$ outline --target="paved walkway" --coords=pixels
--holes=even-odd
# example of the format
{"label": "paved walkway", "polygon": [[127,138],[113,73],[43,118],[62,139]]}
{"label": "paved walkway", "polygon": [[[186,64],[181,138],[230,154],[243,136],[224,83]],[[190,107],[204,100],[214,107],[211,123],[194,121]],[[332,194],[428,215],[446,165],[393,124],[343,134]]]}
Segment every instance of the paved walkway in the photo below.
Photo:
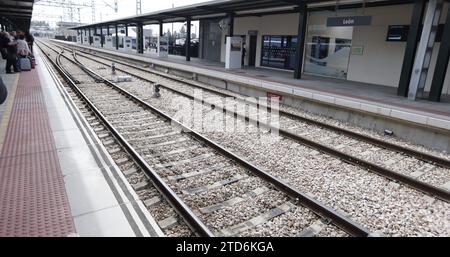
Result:
{"label": "paved walkway", "polygon": [[[36,70],[22,72],[5,79],[10,91],[9,99],[2,112],[2,120],[9,120],[6,133],[2,129],[4,137],[0,158],[0,236],[66,236],[75,232],[73,221],[67,196],[65,190],[63,177],[59,163],[56,149],[51,130],[41,85]],[[16,85],[14,77],[19,77]]]}

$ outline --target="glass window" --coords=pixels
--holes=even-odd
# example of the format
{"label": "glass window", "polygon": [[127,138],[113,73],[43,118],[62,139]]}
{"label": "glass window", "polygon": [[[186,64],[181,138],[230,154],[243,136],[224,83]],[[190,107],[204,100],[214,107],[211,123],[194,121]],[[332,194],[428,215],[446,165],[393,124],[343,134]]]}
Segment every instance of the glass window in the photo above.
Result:
{"label": "glass window", "polygon": [[296,36],[282,36],[274,35],[276,36],[268,35],[264,35],[263,38],[263,45],[261,55],[261,66],[273,67],[275,68],[292,70],[294,69],[297,38]]}
{"label": "glass window", "polygon": [[309,27],[308,35],[306,41],[306,53],[304,63],[304,72],[306,73],[330,77],[346,79],[352,41],[352,37],[353,27],[327,27],[323,26],[315,27]]}

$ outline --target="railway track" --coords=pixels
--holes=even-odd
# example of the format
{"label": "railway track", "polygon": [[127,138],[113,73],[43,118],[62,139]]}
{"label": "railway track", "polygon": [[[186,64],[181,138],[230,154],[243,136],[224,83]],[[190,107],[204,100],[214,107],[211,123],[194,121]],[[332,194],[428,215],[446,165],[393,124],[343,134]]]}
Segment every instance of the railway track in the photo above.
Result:
{"label": "railway track", "polygon": [[[276,231],[284,231],[289,235],[313,235],[317,234],[365,236],[369,235],[369,231],[353,221],[257,167],[180,123],[176,122],[168,115],[146,103],[88,68],[80,64],[77,59],[66,52],[58,54],[54,64],[66,78],[74,92],[91,109],[85,114],[92,116],[91,111],[103,122],[95,125],[95,130],[106,143],[113,144],[111,136],[120,141],[121,146],[132,156],[147,177],[168,200],[188,225],[198,234],[204,236],[224,235],[228,236],[241,235],[252,235],[262,226],[267,226]],[[116,163],[130,165],[128,157],[121,154],[115,157]],[[126,176],[134,175],[137,167],[125,167]],[[134,185],[135,189],[146,188],[149,182],[142,182],[140,186]],[[119,147],[109,148],[113,155]]]}
{"label": "railway track", "polygon": [[[280,134],[302,144],[340,159],[344,161],[361,167],[394,181],[399,182],[450,203],[450,160],[379,139],[322,122],[301,116],[292,112],[276,109],[280,114]],[[194,100],[193,88],[199,88],[208,92],[203,98],[218,97],[234,97],[241,101],[245,101],[244,97],[229,93],[172,76],[127,63],[119,60],[97,55],[93,57],[82,53],[83,58],[109,66],[113,60],[117,70],[147,82],[156,83],[175,93]],[[239,115],[249,120],[248,114],[240,114],[235,112],[235,115]],[[203,99],[202,104],[215,104]],[[253,119],[254,124],[258,124],[259,120]],[[227,108],[222,108],[225,113]],[[269,105],[268,110],[272,111]]]}
{"label": "railway track", "polygon": [[[387,235],[404,235],[408,233],[414,235],[428,233],[422,224],[425,224],[440,232],[431,232],[435,235],[441,235],[446,233],[449,222],[444,211],[446,205],[438,201],[431,204],[429,199],[423,200],[421,194],[403,188],[397,189],[396,182],[391,189],[391,183],[387,184],[381,179],[377,179],[352,167],[331,159],[326,155],[320,154],[308,147],[293,147],[291,143],[282,142],[278,148],[270,147],[260,144],[260,138],[250,140],[250,136],[237,133],[224,139],[217,133],[206,133],[207,136],[217,141],[269,171],[274,176],[279,177],[300,188],[314,198],[326,203],[341,212],[346,213],[359,222],[370,227],[372,231],[382,231]],[[186,87],[192,92],[192,87],[172,83],[162,90],[163,99],[156,100],[149,97],[152,93],[152,88],[155,78],[143,72],[142,76],[147,75],[147,79],[136,78],[130,83],[119,83],[120,87],[124,88],[134,93],[146,102],[150,102],[169,113],[173,112],[169,106],[170,99],[180,95],[173,87],[180,86],[178,90],[182,92],[181,87],[185,88],[184,96],[189,98]],[[331,186],[340,185],[344,181],[348,182],[346,187],[356,178],[359,179],[364,177],[364,180],[356,180],[352,188],[334,191],[328,186],[317,187],[315,180],[310,181],[311,174],[303,170],[312,167],[315,174],[319,170],[322,177],[335,177],[337,171],[344,172]],[[397,212],[406,214],[406,219],[411,219],[401,226],[395,225],[395,220],[385,220],[385,215],[376,216],[372,209],[366,209],[373,204],[391,206],[382,212],[393,213]],[[105,62],[99,66],[99,60],[92,60],[93,57],[83,58],[78,54],[79,59],[86,65],[108,76],[109,70],[105,69],[111,63]],[[424,221],[422,215],[416,214],[423,210],[431,211],[432,215],[440,214],[436,218],[436,222]],[[133,74],[133,70],[128,66],[127,73],[119,72],[120,66],[116,64],[118,75]],[[304,160],[298,159],[295,152],[308,153]],[[355,190],[362,191],[354,200],[346,194],[350,193],[354,199]],[[422,232],[416,230],[414,225],[419,222],[422,227]],[[407,210],[403,210],[399,206],[409,207],[412,203],[412,207]],[[279,161],[272,157],[279,154]],[[424,208],[413,210],[422,204]],[[164,81],[156,81],[164,86]],[[258,145],[257,149],[248,145]],[[269,232],[258,235],[271,235]],[[360,199],[360,203],[352,203]],[[380,222],[385,228],[380,227]],[[304,179],[305,175],[309,179]],[[369,180],[371,184],[366,184]]]}

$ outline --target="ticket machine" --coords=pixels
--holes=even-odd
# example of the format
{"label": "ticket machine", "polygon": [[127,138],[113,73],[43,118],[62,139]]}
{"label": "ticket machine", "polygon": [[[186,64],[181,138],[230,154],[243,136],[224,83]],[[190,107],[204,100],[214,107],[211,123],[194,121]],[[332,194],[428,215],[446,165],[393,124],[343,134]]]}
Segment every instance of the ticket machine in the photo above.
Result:
{"label": "ticket machine", "polygon": [[112,49],[114,48],[113,45],[113,37],[111,36],[105,36],[105,40],[104,47],[108,49]]}
{"label": "ticket machine", "polygon": [[225,68],[228,69],[240,69],[241,67],[242,53],[242,38],[240,37],[227,37],[226,47]]}
{"label": "ticket machine", "polygon": [[123,37],[123,51],[130,52],[132,51],[132,38],[130,37]]}
{"label": "ticket machine", "polygon": [[99,36],[93,36],[93,46],[97,47],[101,47],[101,37]]}

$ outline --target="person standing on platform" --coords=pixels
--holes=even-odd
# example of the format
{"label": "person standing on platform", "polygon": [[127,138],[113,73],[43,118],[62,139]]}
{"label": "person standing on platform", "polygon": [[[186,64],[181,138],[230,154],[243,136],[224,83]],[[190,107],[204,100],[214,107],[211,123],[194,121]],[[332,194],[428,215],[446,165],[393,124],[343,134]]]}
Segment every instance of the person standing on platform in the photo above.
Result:
{"label": "person standing on platform", "polygon": [[25,57],[31,55],[31,52],[27,43],[25,40],[25,35],[21,34],[20,34],[16,42],[17,42],[17,54],[22,57]]}
{"label": "person standing on platform", "polygon": [[7,51],[6,47],[7,47],[5,44],[7,38],[6,33],[2,31],[1,33],[0,31],[0,49],[1,55],[3,59],[7,59]]}
{"label": "person standing on platform", "polygon": [[17,42],[14,41],[13,37],[6,33],[6,36],[3,42],[3,43],[6,47],[7,51],[7,60],[5,69],[7,74],[11,74],[11,65],[14,69],[14,72],[20,72],[20,71],[17,65]]}
{"label": "person standing on platform", "polygon": [[30,51],[33,52],[33,48],[34,40],[33,34],[32,36],[31,33],[27,32],[29,33],[25,33],[26,40],[28,44]]}

